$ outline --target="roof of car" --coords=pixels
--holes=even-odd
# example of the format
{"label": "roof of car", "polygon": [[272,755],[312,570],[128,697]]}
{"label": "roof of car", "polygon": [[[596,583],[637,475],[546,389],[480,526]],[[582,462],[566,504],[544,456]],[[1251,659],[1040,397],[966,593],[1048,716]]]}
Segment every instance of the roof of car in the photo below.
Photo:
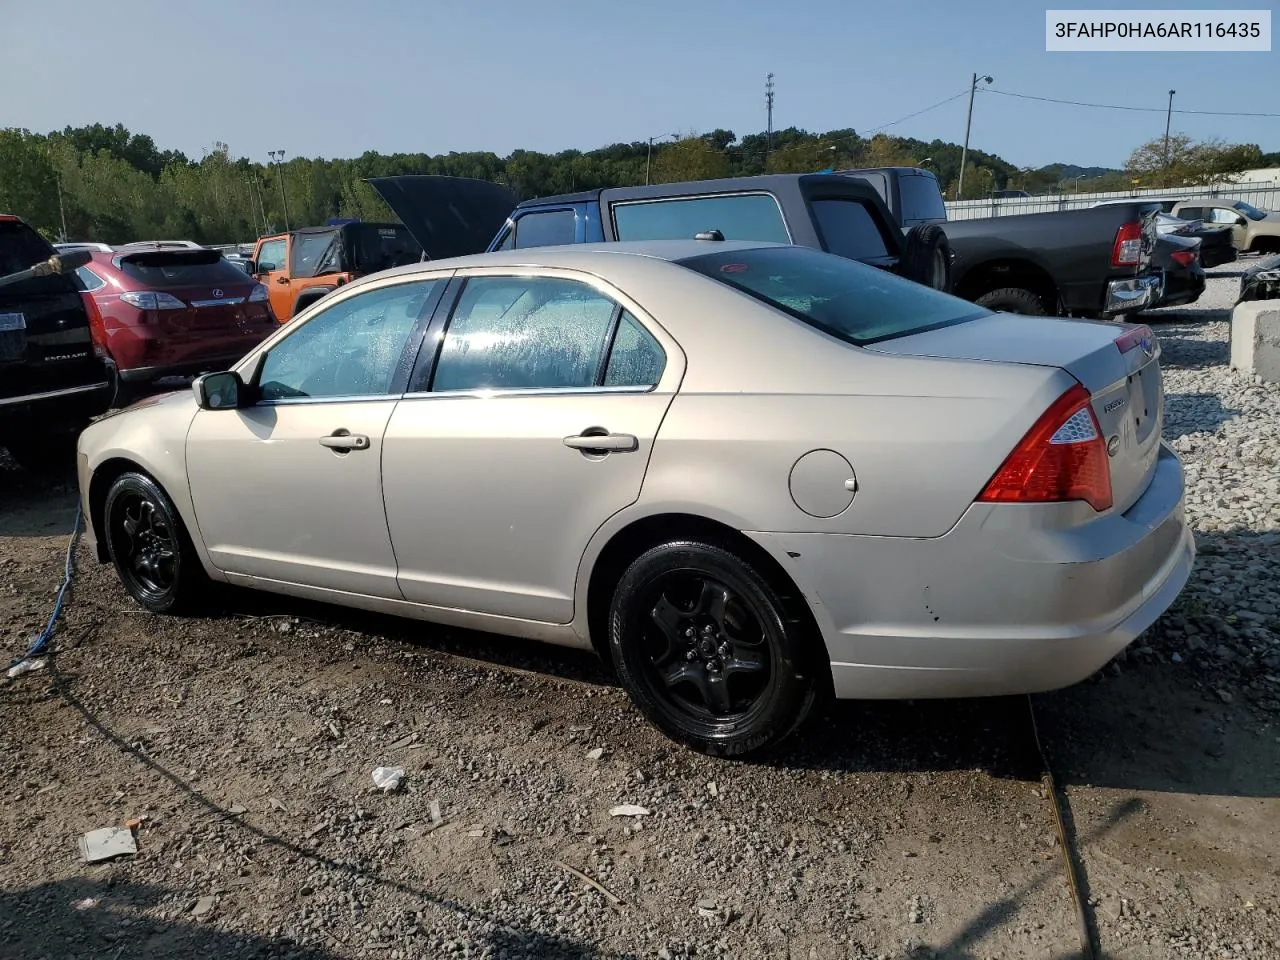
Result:
{"label": "roof of car", "polygon": [[[775,174],[621,187],[599,188],[588,191],[535,198],[521,202],[516,209],[561,205],[598,200],[603,193],[608,192],[611,199],[656,199],[677,196],[753,191],[775,190],[799,182],[829,182],[834,173],[792,174]],[[874,190],[868,184],[866,190]]]}
{"label": "roof of car", "polygon": [[715,241],[684,239],[671,239],[543,246],[476,254],[456,258],[424,261],[377,272],[346,285],[350,287],[395,275],[402,276],[436,271],[474,267],[530,267],[549,266],[588,271],[603,256],[629,256],[674,262],[705,254],[770,247],[793,248],[790,244],[756,241]]}

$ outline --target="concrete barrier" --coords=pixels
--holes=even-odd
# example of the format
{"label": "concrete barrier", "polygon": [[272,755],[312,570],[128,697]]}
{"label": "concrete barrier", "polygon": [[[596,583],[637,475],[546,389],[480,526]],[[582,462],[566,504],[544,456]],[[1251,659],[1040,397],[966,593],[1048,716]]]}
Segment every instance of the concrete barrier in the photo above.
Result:
{"label": "concrete barrier", "polygon": [[1245,301],[1236,305],[1232,313],[1230,340],[1230,367],[1246,375],[1260,376],[1264,381],[1280,383],[1280,300]]}

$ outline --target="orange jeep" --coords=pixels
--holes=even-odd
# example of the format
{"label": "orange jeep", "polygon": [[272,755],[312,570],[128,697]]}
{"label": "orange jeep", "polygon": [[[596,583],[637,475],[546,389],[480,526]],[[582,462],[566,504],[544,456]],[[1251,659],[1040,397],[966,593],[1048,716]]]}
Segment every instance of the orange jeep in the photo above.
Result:
{"label": "orange jeep", "polygon": [[267,287],[272,310],[281,323],[287,322],[307,307],[339,286],[370,273],[422,260],[422,248],[402,224],[348,221],[331,223],[325,226],[303,228],[257,239],[249,271]]}

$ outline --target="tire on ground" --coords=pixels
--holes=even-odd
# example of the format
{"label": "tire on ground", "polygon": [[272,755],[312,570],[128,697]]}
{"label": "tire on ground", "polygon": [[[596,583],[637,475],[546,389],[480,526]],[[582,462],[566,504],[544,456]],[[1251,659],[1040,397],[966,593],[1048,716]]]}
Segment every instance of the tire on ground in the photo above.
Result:
{"label": "tire on ground", "polygon": [[[664,543],[647,550],[628,566],[614,591],[608,623],[610,651],[621,682],[636,708],[671,739],[705,753],[720,756],[740,756],[776,745],[795,731],[809,714],[822,688],[818,671],[829,669],[816,637],[811,636],[808,617],[790,608],[790,602],[770,577],[731,550],[708,543],[690,540]],[[675,608],[681,619],[678,627],[662,632],[654,615],[660,598],[669,597],[684,578],[725,588],[730,599],[720,607],[722,621],[732,627],[721,635],[730,638],[758,637],[759,642],[736,645],[707,676],[720,675],[731,691],[746,688],[751,695],[732,703],[728,712],[702,708],[677,695],[661,673],[702,668],[693,649],[699,639],[686,640],[686,628],[699,622],[701,607]],[[741,664],[738,650],[749,647],[756,662],[767,664],[767,675],[729,673],[728,664]],[[686,693],[703,688],[683,681],[675,686]]]}
{"label": "tire on ground", "polygon": [[976,299],[975,303],[994,311],[1036,316],[1045,316],[1046,312],[1041,298],[1033,292],[1024,288],[1006,287],[989,291]]}
{"label": "tire on ground", "polygon": [[952,292],[952,250],[944,230],[937,223],[914,226],[906,235],[901,269],[903,277],[944,292]]}
{"label": "tire on ground", "polygon": [[[103,504],[102,527],[108,553],[127,592],[140,604],[153,612],[179,615],[198,612],[208,598],[212,584],[201,563],[184,523],[172,501],[155,480],[139,471],[121,474],[111,485]],[[165,571],[164,576],[140,574],[136,554],[144,545],[164,551],[166,538],[169,560],[156,569]]]}

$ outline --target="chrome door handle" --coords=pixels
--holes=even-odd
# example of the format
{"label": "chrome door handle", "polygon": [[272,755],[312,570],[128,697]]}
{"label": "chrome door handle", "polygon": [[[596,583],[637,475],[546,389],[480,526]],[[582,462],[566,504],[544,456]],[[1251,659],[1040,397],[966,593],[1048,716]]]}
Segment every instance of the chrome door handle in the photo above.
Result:
{"label": "chrome door handle", "polygon": [[633,435],[605,433],[596,434],[584,433],[563,438],[563,443],[570,448],[591,452],[626,452],[638,449],[638,439]]}
{"label": "chrome door handle", "polygon": [[319,438],[319,443],[326,447],[337,450],[363,450],[370,448],[370,440],[366,435],[336,434]]}

